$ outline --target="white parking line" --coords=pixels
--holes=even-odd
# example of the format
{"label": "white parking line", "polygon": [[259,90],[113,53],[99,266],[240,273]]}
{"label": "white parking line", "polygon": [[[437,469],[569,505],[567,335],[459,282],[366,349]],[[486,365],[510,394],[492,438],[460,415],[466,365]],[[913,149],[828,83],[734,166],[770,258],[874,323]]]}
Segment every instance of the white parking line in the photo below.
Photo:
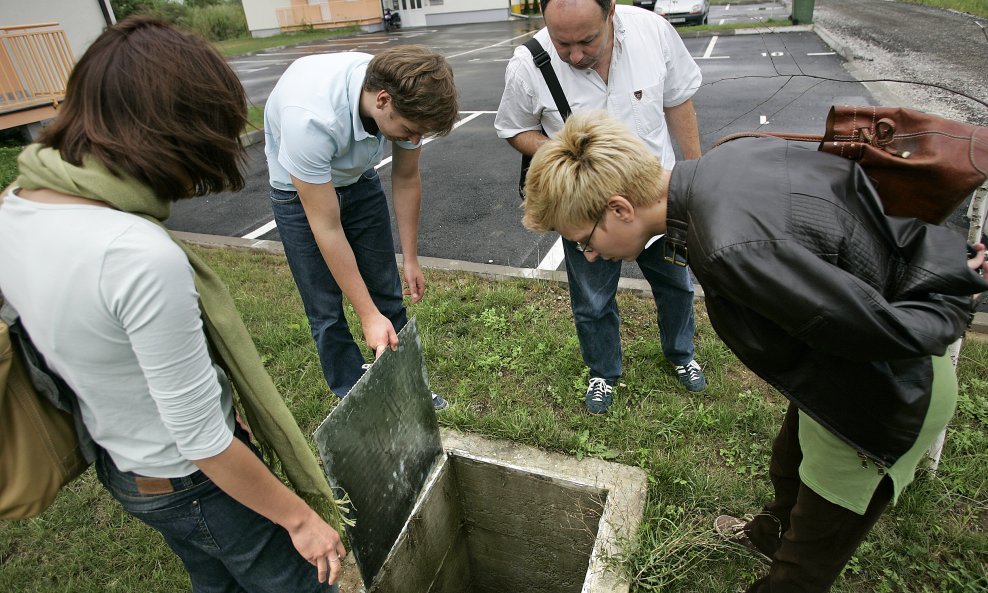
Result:
{"label": "white parking line", "polygon": [[447,59],[451,59],[479,51],[496,47],[506,44],[521,38],[531,36],[532,32],[529,32],[491,45],[447,56],[446,57]]}
{"label": "white parking line", "polygon": [[543,270],[557,270],[564,260],[564,253],[562,241],[562,237],[558,238],[544,258],[540,261],[536,269]]}
{"label": "white parking line", "polygon": [[711,38],[704,53],[701,57],[694,58],[695,60],[718,59],[726,59],[731,56],[712,56],[713,49],[716,43],[720,36],[715,35],[711,37]]}
{"label": "white parking line", "polygon": [[[453,130],[484,114],[489,114],[496,113],[496,111],[478,111],[474,112],[462,112],[465,113],[471,113],[471,115],[456,122],[451,130]],[[393,158],[390,156],[381,161],[375,168],[377,170],[391,163]],[[427,138],[422,142],[422,146],[431,142],[437,139],[437,137],[433,136],[428,138]]]}
{"label": "white parking line", "polygon": [[244,239],[255,239],[259,237],[276,228],[276,224],[274,220],[271,220],[252,232],[247,234],[242,237]]}
{"label": "white parking line", "polygon": [[[242,237],[244,239],[256,239],[276,228],[276,224],[273,219]],[[489,114],[496,114],[496,111],[464,111],[468,116],[461,119],[454,124],[453,130],[473,120],[482,115]],[[375,171],[391,163],[393,158],[390,156],[381,161],[375,168]],[[438,138],[436,137],[429,137],[422,142],[423,146]]]}

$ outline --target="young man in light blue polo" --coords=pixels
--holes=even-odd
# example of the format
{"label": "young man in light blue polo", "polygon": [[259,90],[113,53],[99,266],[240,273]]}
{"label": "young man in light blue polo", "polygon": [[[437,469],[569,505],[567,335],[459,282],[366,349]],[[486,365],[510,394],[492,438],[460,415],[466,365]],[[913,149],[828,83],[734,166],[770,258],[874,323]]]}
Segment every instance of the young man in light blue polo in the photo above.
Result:
{"label": "young man in light blue polo", "polygon": [[[343,398],[363,372],[364,358],[353,338],[344,315],[343,296],[350,301],[360,319],[366,344],[379,356],[386,348],[397,349],[397,334],[407,321],[401,281],[397,271],[387,199],[375,168],[383,159],[386,140],[392,142],[392,192],[403,257],[403,275],[412,304],[421,300],[427,285],[417,259],[417,237],[421,195],[419,160],[423,135],[448,135],[457,119],[458,109],[452,70],[446,59],[423,46],[399,46],[374,55],[352,52],[315,55],[298,59],[286,71],[270,95],[265,108],[265,137],[273,211],[286,256],[305,308],[326,380],[333,393]],[[447,402],[434,393],[433,406],[442,410]]]}

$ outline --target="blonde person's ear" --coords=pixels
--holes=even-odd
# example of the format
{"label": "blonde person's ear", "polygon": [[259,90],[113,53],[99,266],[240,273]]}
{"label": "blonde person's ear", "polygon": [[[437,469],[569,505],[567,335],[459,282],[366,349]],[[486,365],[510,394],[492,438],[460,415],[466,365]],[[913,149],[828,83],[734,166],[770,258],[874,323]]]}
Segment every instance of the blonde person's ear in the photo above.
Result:
{"label": "blonde person's ear", "polygon": [[628,199],[620,195],[610,197],[607,203],[607,209],[612,211],[617,219],[622,222],[630,222],[634,221],[636,214],[635,209]]}

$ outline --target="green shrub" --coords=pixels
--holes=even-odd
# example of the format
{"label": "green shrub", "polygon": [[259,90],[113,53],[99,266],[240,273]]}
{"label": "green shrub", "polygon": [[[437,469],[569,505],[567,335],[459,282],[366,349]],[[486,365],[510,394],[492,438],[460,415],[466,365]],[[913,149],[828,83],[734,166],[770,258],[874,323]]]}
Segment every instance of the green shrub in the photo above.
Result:
{"label": "green shrub", "polygon": [[187,0],[184,4],[169,0],[110,0],[115,16],[119,20],[133,14],[153,14],[180,28],[197,34],[210,41],[220,41],[245,36],[248,31],[242,4],[236,0]]}
{"label": "green shrub", "polygon": [[117,21],[121,20],[133,14],[154,14],[171,23],[177,24],[184,18],[188,9],[186,5],[168,0],[110,0]]}
{"label": "green shrub", "polygon": [[185,16],[178,24],[210,41],[220,41],[245,36],[248,32],[246,20],[242,6],[238,3],[225,3],[187,9]]}

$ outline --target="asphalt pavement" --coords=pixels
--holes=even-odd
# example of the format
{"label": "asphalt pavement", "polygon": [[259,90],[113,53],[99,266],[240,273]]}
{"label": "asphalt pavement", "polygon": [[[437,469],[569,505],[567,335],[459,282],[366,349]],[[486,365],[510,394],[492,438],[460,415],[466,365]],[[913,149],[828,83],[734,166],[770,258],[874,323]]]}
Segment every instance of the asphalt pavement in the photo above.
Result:
{"label": "asphalt pavement", "polygon": [[[704,149],[728,132],[755,130],[821,133],[828,106],[836,103],[902,105],[984,125],[988,120],[988,107],[943,89],[950,88],[984,101],[988,82],[988,34],[988,21],[959,13],[885,0],[816,0],[815,24],[811,26],[717,32],[683,39],[703,72],[704,84],[695,97]],[[376,51],[395,44],[424,43],[446,56],[454,66],[461,103],[461,125],[450,135],[422,149],[424,190],[419,255],[455,268],[493,266],[493,275],[538,275],[562,267],[554,253],[557,236],[532,234],[521,227],[516,193],[518,155],[492,131],[493,117],[503,86],[503,69],[513,50],[542,26],[541,19],[519,19],[507,22],[403,30],[397,34],[376,33],[261,52],[231,59],[253,102],[261,104],[287,64],[305,54],[334,51]],[[267,199],[267,176],[262,143],[248,148],[248,187],[235,194],[223,194],[177,204],[168,225],[173,230],[278,241]],[[709,22],[762,19],[789,14],[788,0],[714,8]],[[966,231],[965,204],[947,224],[959,232]],[[633,280],[641,275],[633,264],[626,267],[623,275]],[[390,187],[387,163],[380,169],[386,189]],[[894,81],[906,80],[937,85],[908,84]]]}
{"label": "asphalt pavement", "polygon": [[[514,49],[542,26],[541,19],[403,30],[397,35],[371,34],[262,52],[230,60],[256,103],[262,102],[284,68],[293,60],[309,53],[332,51],[363,51],[372,53],[397,44],[423,43],[444,54],[454,67],[461,105],[461,124],[449,135],[422,148],[423,200],[418,253],[423,256],[543,270],[559,269],[562,264],[558,235],[536,235],[523,229],[516,190],[520,156],[493,131],[493,119],[502,92],[504,68]],[[703,71],[704,83],[694,98],[698,110],[702,144],[706,148],[728,133],[755,129],[797,132],[821,132],[829,106],[834,103],[871,104],[876,100],[843,70],[840,58],[806,27],[750,31],[745,35],[735,35],[733,30],[683,40]],[[254,145],[249,150],[247,187],[243,191],[177,204],[168,225],[175,230],[272,240],[278,240],[267,201],[267,176],[262,146]],[[728,8],[711,14],[712,23],[727,19],[727,12],[739,20],[760,19],[783,16],[786,8],[777,3]],[[390,187],[390,166],[379,168],[385,188]],[[626,266],[626,276],[641,277],[636,264]]]}

